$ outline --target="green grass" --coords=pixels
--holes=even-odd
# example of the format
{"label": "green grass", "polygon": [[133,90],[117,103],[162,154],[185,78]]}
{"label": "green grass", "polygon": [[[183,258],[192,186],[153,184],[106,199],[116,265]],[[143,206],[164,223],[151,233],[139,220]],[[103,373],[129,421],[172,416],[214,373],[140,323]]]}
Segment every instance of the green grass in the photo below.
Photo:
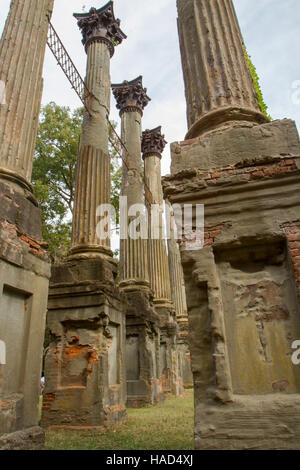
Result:
{"label": "green grass", "polygon": [[128,418],[126,423],[115,426],[104,432],[86,431],[47,431],[46,436],[46,449],[51,450],[193,450],[193,390],[187,390],[184,397],[177,398],[171,397],[166,399],[166,401],[154,407],[150,407],[137,409],[128,409]]}

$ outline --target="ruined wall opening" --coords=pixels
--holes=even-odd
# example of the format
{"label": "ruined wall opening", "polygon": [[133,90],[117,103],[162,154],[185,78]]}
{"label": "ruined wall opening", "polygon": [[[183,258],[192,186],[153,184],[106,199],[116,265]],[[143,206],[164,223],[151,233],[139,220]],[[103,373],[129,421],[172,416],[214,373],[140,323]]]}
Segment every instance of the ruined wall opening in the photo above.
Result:
{"label": "ruined wall opening", "polygon": [[30,323],[30,311],[31,303],[30,299],[31,295],[10,286],[4,284],[0,301],[1,309],[0,307],[1,340],[6,344],[6,364],[2,367],[3,379],[0,385],[0,394],[5,395],[12,392],[17,394],[23,391],[24,376],[26,367],[27,345],[28,330]]}
{"label": "ruined wall opening", "polygon": [[234,394],[245,394],[296,393],[300,391],[300,376],[291,360],[292,351],[291,346],[294,340],[300,337],[300,315],[292,269],[285,240],[266,241],[260,244],[251,244],[216,254],[217,267],[220,276],[225,322],[226,336],[228,340],[228,349],[233,389]]}
{"label": "ruined wall opening", "polygon": [[136,334],[131,336],[127,336],[126,341],[126,375],[127,381],[138,381],[140,377],[140,366],[139,343],[139,338]]}

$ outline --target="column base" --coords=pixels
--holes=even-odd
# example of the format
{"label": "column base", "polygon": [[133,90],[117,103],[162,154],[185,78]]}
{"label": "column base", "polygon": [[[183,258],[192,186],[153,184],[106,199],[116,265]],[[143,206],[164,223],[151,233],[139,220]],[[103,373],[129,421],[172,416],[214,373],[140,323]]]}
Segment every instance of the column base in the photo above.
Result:
{"label": "column base", "polygon": [[125,293],[139,291],[139,292],[143,292],[146,294],[150,294],[150,283],[146,281],[141,280],[141,281],[133,279],[131,280],[121,281],[119,285],[120,289]]}
{"label": "column base", "polygon": [[79,245],[71,248],[68,254],[68,259],[75,259],[98,258],[102,258],[111,259],[113,262],[113,253],[110,249],[103,246],[97,246],[99,245],[94,246],[90,245]]}
{"label": "column base", "polygon": [[189,140],[198,137],[204,133],[208,131],[212,130],[220,126],[225,125],[229,122],[240,121],[253,122],[258,124],[262,124],[270,122],[270,120],[267,116],[262,113],[255,111],[251,109],[234,107],[226,107],[211,111],[198,119],[189,130],[184,140]]}

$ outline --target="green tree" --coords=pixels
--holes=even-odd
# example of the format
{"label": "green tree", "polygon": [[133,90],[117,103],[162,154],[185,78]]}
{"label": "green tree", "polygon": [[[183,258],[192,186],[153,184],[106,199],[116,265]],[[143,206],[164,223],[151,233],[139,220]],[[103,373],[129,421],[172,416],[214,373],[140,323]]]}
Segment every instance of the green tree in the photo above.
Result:
{"label": "green tree", "polygon": [[[68,107],[61,107],[52,102],[42,108],[35,151],[35,157],[33,165],[32,181],[36,195],[42,211],[42,220],[43,238],[49,245],[49,250],[55,263],[66,256],[70,246],[71,236],[71,228],[75,189],[76,167],[79,137],[81,130],[84,108],[78,108],[72,113]],[[117,157],[117,152],[111,144],[110,151],[112,158],[111,170],[112,180],[112,187],[111,200],[118,214],[119,195],[121,184],[121,164]],[[120,146],[112,130],[111,136],[118,151]]]}

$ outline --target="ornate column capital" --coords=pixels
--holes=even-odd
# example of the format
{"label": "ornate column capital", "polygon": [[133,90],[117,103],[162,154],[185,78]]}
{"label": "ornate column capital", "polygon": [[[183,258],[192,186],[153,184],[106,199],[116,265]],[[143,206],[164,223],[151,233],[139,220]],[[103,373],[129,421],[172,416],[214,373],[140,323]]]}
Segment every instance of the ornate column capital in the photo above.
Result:
{"label": "ornate column capital", "polygon": [[161,126],[156,128],[151,130],[146,130],[143,132],[142,143],[142,147],[143,159],[149,156],[157,155],[160,159],[167,143],[164,137],[161,132]]}
{"label": "ornate column capital", "polygon": [[84,44],[86,51],[89,45],[94,42],[103,42],[107,44],[109,48],[111,56],[112,57],[114,53],[114,47],[122,42],[127,37],[120,28],[120,20],[115,18],[113,7],[113,1],[109,1],[106,5],[99,9],[91,8],[89,12],[80,14],[74,13],[74,17],[78,20],[78,25],[82,33],[83,38],[82,43]]}
{"label": "ornate column capital", "polygon": [[142,76],[140,76],[135,79],[129,82],[125,81],[121,84],[113,84],[112,89],[114,96],[117,102],[117,107],[120,111],[120,115],[127,111],[137,110],[142,116],[144,109],[148,104],[151,100],[147,95],[147,89],[143,87],[142,80]]}

